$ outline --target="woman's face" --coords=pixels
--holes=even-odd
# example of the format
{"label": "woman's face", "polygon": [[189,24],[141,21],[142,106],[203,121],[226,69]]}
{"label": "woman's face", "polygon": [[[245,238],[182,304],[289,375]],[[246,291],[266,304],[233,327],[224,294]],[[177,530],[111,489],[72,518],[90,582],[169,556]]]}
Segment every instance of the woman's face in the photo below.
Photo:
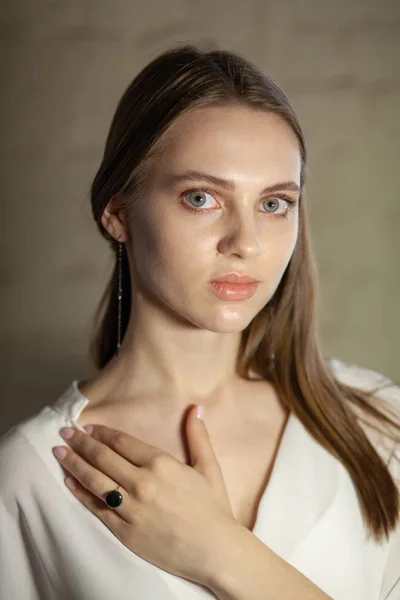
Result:
{"label": "woman's face", "polygon": [[[168,133],[168,143],[162,160],[153,168],[145,196],[138,201],[127,224],[129,230],[128,251],[133,263],[133,301],[154,302],[170,310],[188,325],[217,332],[234,332],[243,330],[272,297],[284,273],[295,247],[298,231],[298,204],[291,205],[288,200],[298,201],[299,195],[301,160],[297,138],[288,125],[276,115],[240,107],[198,108],[183,115],[171,127]],[[260,282],[254,294],[246,300],[221,299],[214,294],[209,282],[229,272],[246,273]],[[206,175],[232,182],[230,187],[207,180]],[[207,174],[201,177],[181,177],[190,171]],[[270,186],[275,186],[274,191],[261,191]]]}

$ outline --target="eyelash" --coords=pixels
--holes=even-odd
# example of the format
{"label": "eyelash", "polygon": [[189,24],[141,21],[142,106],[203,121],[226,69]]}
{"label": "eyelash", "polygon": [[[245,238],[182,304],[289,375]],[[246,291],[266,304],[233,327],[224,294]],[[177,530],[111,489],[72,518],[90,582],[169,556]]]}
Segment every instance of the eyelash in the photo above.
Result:
{"label": "eyelash", "polygon": [[[289,204],[289,209],[284,213],[278,214],[272,218],[281,218],[288,219],[290,214],[294,209],[295,205],[297,205],[298,201],[291,198],[287,195],[282,193],[276,196],[271,197],[272,200],[276,198],[284,200]],[[191,193],[198,191],[204,192],[213,195],[213,192],[207,188],[203,187],[198,187],[186,191],[181,194],[181,198],[183,198]],[[208,213],[215,210],[214,208],[210,209],[197,209],[183,202],[185,208],[192,212],[196,214],[204,213]],[[268,211],[263,211],[267,214],[275,215],[273,213],[268,213]]]}

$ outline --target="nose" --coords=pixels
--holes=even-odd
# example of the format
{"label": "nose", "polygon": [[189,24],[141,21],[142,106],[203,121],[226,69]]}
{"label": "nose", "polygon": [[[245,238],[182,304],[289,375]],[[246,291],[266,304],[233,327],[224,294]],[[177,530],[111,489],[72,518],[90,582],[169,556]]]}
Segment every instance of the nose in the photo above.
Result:
{"label": "nose", "polygon": [[236,220],[231,225],[228,232],[221,237],[218,246],[218,251],[222,254],[228,254],[233,253],[244,258],[249,258],[260,255],[262,248],[262,244],[258,234],[257,233],[257,227],[254,218],[249,218],[243,217]]}

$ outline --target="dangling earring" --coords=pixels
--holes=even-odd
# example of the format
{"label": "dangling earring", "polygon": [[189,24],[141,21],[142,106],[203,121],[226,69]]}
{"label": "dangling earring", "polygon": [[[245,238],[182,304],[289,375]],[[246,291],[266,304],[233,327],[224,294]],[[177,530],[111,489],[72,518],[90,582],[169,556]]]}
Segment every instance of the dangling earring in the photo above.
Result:
{"label": "dangling earring", "polygon": [[[271,370],[274,370],[276,365],[275,356],[275,351],[274,345],[272,339],[271,340],[270,359],[270,366]],[[273,315],[273,308],[271,304],[270,309],[270,322],[272,325]]]}
{"label": "dangling earring", "polygon": [[118,356],[120,355],[121,335],[121,331],[122,295],[122,242],[119,241],[121,236],[121,234],[118,239],[118,293],[118,323],[117,342],[117,346],[116,355]]}

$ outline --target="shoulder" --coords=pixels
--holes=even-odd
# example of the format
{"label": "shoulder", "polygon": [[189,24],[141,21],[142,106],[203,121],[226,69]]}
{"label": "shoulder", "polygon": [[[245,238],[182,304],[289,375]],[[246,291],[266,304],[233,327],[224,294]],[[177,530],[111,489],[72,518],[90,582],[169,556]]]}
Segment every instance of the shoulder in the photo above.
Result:
{"label": "shoulder", "polygon": [[20,469],[28,457],[30,448],[30,443],[23,433],[19,425],[15,425],[5,432],[0,438],[0,472],[2,476],[2,481],[4,481],[3,476],[7,475],[9,479],[18,469]]}
{"label": "shoulder", "polygon": [[58,417],[56,413],[46,406],[40,412],[21,421],[10,428],[0,436],[0,480],[2,484],[0,491],[0,503],[12,506],[19,500],[31,495],[36,488],[41,485],[42,479],[45,475],[45,471],[53,470],[59,465],[53,466],[51,448],[61,442],[58,433]]}
{"label": "shoulder", "polygon": [[392,414],[398,417],[400,426],[400,383],[394,380],[382,373],[353,363],[348,363],[336,358],[329,358],[326,362],[334,377],[338,382],[356,389],[367,392],[373,392],[371,395],[380,400],[384,406],[388,407]]}
{"label": "shoulder", "polygon": [[11,515],[17,508],[18,498],[23,496],[26,493],[29,480],[38,469],[38,460],[36,454],[32,450],[31,445],[18,426],[13,426],[0,437],[0,479],[2,483],[0,494],[0,507],[3,505]]}
{"label": "shoulder", "polygon": [[326,361],[335,379],[341,383],[366,392],[373,392],[372,396],[377,400],[374,405],[381,410],[398,424],[398,428],[388,425],[370,416],[365,416],[360,407],[352,404],[352,409],[360,420],[360,424],[364,429],[368,437],[389,468],[400,488],[400,442],[394,440],[383,432],[377,432],[373,426],[376,425],[395,435],[398,441],[400,437],[400,384],[384,374],[378,371],[343,361],[337,358],[331,358]]}
{"label": "shoulder", "polygon": [[345,384],[367,391],[371,390],[378,386],[384,396],[392,398],[394,403],[400,407],[400,383],[395,381],[381,372],[352,363],[346,362],[335,357],[326,360],[328,366],[336,379]]}

